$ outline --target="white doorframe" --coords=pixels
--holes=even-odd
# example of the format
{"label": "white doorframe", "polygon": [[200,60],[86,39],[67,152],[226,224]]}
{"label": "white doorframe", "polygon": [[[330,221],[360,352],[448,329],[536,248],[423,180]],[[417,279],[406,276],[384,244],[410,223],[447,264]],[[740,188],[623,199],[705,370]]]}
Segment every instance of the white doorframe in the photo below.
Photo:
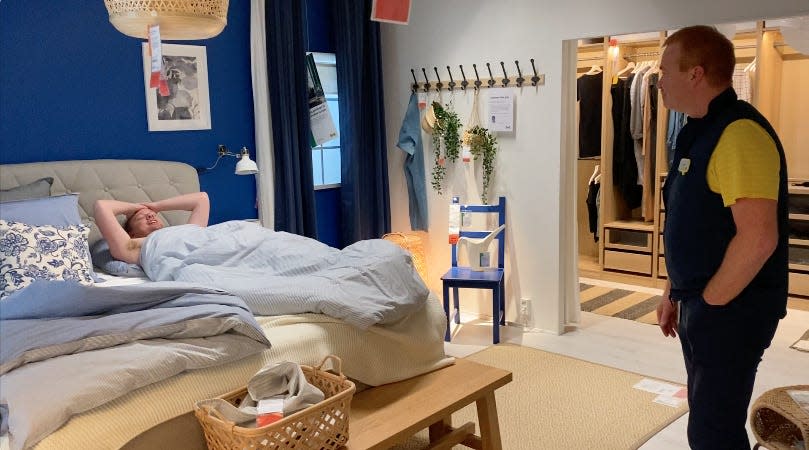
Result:
{"label": "white doorframe", "polygon": [[560,325],[573,326],[580,324],[581,311],[578,284],[578,245],[576,208],[577,188],[576,184],[577,176],[577,152],[575,148],[576,95],[577,52],[578,40],[564,40],[562,44],[562,85],[560,127],[560,213],[559,228],[560,244],[559,248],[560,274]]}

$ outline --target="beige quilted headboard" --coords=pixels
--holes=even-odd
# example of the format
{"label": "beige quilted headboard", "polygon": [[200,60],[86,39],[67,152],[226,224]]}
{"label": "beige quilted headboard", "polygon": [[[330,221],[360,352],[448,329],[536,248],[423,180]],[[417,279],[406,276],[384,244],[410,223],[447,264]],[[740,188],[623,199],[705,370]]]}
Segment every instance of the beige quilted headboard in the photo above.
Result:
{"label": "beige quilted headboard", "polygon": [[[150,160],[76,160],[65,161],[0,165],[0,189],[8,189],[29,183],[44,177],[53,177],[52,194],[78,193],[80,214],[83,221],[92,225],[89,241],[91,245],[101,237],[93,221],[92,215],[94,202],[98,199],[114,199],[131,202],[142,202],[155,201],[182,194],[200,191],[197,171],[186,163]],[[172,211],[161,213],[162,219],[170,225],[185,224],[188,218],[189,212]],[[118,221],[124,221],[122,215]]]}

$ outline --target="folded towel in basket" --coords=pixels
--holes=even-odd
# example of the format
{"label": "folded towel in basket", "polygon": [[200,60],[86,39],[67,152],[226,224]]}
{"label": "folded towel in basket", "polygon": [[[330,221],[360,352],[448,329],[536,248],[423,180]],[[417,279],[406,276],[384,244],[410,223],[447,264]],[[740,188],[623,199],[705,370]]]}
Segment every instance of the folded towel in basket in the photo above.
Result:
{"label": "folded towel in basket", "polygon": [[198,406],[207,405],[221,413],[226,419],[242,426],[255,426],[257,412],[256,408],[258,401],[264,399],[280,395],[284,395],[283,408],[283,415],[287,416],[323,401],[326,397],[321,390],[308,382],[299,364],[286,361],[278,363],[267,365],[256,373],[248,383],[248,395],[243,399],[238,408],[223,399],[210,399],[197,402]]}

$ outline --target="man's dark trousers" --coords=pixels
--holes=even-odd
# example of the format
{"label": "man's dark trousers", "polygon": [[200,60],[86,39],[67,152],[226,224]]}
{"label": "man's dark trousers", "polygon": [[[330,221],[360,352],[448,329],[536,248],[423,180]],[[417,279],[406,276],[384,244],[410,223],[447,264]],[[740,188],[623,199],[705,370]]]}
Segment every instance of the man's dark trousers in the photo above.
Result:
{"label": "man's dark trousers", "polygon": [[688,441],[693,450],[730,450],[751,449],[745,427],[756,372],[764,351],[772,341],[779,319],[771,314],[764,314],[755,305],[763,299],[738,298],[725,306],[714,306],[707,304],[699,294],[680,300],[679,333],[688,375],[688,400],[689,404]]}

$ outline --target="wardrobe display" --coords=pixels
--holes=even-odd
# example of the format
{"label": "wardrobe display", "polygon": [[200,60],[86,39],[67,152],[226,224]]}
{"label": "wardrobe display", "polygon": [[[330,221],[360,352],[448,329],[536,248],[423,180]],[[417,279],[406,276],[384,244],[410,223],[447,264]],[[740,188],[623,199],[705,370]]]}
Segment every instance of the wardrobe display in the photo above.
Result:
{"label": "wardrobe display", "polygon": [[[657,88],[659,58],[667,32],[607,37],[594,44],[580,44],[578,54],[579,156],[584,158],[582,142],[593,142],[588,132],[594,128],[581,120],[586,115],[589,121],[593,111],[585,111],[594,101],[590,98],[583,100],[592,90],[593,78],[584,78],[598,67],[601,81],[600,151],[598,161],[578,159],[580,261],[593,261],[586,269],[647,276],[661,287],[666,275],[662,234],[665,214],[661,193],[678,133],[686,119],[683,115],[666,109]],[[804,107],[809,101],[809,89],[802,87],[800,80],[809,78],[809,55],[802,54],[785,44],[776,22],[761,21],[738,26],[733,40],[737,62],[733,78],[733,86],[740,98],[756,106],[767,118],[778,133],[786,153],[790,186],[790,295],[809,296],[809,128],[800,125],[806,122]],[[591,204],[597,204],[597,231],[588,235],[588,227],[592,220]],[[590,182],[598,164],[600,185],[594,200]]]}

